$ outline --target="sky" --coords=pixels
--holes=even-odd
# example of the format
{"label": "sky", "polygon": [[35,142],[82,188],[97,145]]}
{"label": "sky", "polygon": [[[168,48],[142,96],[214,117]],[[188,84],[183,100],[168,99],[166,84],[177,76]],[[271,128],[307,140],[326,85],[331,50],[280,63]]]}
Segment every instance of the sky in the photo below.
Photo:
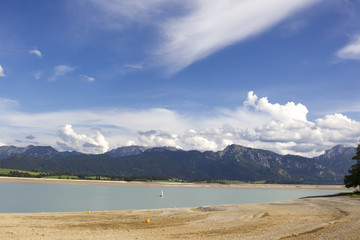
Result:
{"label": "sky", "polygon": [[356,146],[360,141],[360,0],[156,0],[1,0],[0,8],[0,145],[49,145],[60,151],[78,151],[86,153],[102,153],[118,147],[131,145],[154,146],[174,146],[185,150],[218,151],[231,144],[270,150],[280,154],[295,154],[305,156],[317,156],[336,145]]}

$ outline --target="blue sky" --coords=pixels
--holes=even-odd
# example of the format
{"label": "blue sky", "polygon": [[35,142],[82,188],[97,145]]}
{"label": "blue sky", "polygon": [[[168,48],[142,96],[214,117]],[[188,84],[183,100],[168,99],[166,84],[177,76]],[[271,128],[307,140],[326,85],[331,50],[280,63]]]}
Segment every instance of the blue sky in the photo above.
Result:
{"label": "blue sky", "polygon": [[60,150],[76,150],[89,153],[100,153],[123,145],[174,146],[185,149],[221,150],[229,144],[235,144],[272,150],[276,152],[314,156],[337,144],[356,146],[360,137],[360,23],[360,0],[251,0],[173,0],[140,0],[136,1],[114,0],[52,0],[1,0],[0,8],[0,144],[21,146],[32,145],[50,145]]}

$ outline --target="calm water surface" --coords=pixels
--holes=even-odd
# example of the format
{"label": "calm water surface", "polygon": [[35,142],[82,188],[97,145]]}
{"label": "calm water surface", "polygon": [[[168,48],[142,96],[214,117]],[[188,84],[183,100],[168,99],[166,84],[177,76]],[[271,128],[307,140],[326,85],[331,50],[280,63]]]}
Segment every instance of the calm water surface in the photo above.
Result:
{"label": "calm water surface", "polygon": [[[308,196],[313,196],[333,194],[341,191],[333,190],[284,189],[218,188],[220,187],[172,187],[146,186],[111,186],[44,184],[28,183],[0,183],[0,212],[5,213],[49,212],[66,212],[89,211],[119,210],[134,209],[148,209],[182,207],[194,207],[210,205],[231,204],[256,203],[290,200]],[[164,197],[160,197],[161,189],[164,193]]]}

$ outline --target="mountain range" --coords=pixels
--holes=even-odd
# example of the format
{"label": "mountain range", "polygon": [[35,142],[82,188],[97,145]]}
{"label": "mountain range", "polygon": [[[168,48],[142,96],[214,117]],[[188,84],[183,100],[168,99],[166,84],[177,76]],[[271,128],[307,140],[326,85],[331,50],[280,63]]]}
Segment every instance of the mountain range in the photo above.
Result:
{"label": "mountain range", "polygon": [[130,146],[117,148],[103,154],[92,155],[75,152],[60,152],[49,146],[30,146],[26,147],[4,146],[0,147],[0,167],[21,170],[32,170],[48,172],[65,172],[74,174],[97,175],[130,176],[150,175],[159,176],[166,176],[188,180],[205,179],[219,179],[249,181],[256,181],[306,183],[332,184],[337,183],[342,183],[344,176],[354,163],[352,159],[356,152],[356,148],[338,145],[328,150],[323,154],[317,157],[309,158],[296,155],[282,155],[266,150],[251,148],[238,145],[230,145],[223,150],[216,152],[210,151],[202,152],[194,150],[186,151],[172,147],[160,147],[150,148],[142,146]]}

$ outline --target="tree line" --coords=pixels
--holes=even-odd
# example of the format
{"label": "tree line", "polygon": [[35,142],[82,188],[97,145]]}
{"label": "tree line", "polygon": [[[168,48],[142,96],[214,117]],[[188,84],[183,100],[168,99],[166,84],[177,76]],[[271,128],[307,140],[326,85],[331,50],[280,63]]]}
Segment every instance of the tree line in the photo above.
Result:
{"label": "tree line", "polygon": [[[346,175],[344,178],[344,183],[347,188],[355,188],[355,189],[355,191],[359,193],[360,191],[360,148],[360,144],[359,144],[356,150],[357,150],[356,154],[352,159],[356,161],[357,162],[353,165],[352,166],[350,171],[349,169],[349,175]],[[358,186],[359,188],[359,189],[356,189]]]}

